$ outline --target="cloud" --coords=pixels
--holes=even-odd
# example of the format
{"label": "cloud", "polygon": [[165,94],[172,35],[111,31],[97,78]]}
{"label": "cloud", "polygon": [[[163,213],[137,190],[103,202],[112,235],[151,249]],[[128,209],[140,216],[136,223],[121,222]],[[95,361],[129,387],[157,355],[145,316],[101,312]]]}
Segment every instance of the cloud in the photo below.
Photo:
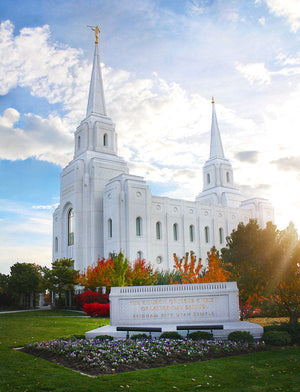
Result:
{"label": "cloud", "polygon": [[9,273],[9,267],[16,262],[33,262],[42,265],[50,265],[51,261],[52,219],[52,212],[49,210],[38,210],[34,209],[26,203],[2,199],[0,201],[0,210],[2,217],[0,221],[0,246],[1,250],[0,255],[0,273]]}
{"label": "cloud", "polygon": [[254,198],[258,197],[265,198],[267,194],[271,191],[271,187],[272,188],[270,184],[260,184],[250,185],[238,184],[239,189],[240,189],[242,194],[244,195],[246,199]]}
{"label": "cloud", "polygon": [[252,63],[244,65],[244,64],[239,63],[236,65],[236,69],[250,82],[250,84],[258,83],[259,85],[264,84],[270,84],[271,80],[271,76],[270,72],[266,68],[264,63]]}
{"label": "cloud", "polygon": [[266,22],[265,17],[260,17],[262,18],[259,18],[258,22],[262,25],[264,26]]}
{"label": "cloud", "polygon": [[241,162],[255,163],[258,161],[259,153],[258,151],[242,151],[235,154],[235,158]]}
{"label": "cloud", "polygon": [[57,116],[50,115],[46,120],[37,115],[27,113],[24,117],[25,124],[23,129],[14,126],[20,117],[20,115],[14,108],[8,108],[0,118],[0,136],[1,140],[0,149],[0,158],[5,159],[14,160],[21,159],[23,160],[33,156],[37,159],[64,165],[71,159],[71,152],[73,148],[73,134],[66,132],[67,125],[65,120]]}
{"label": "cloud", "polygon": [[264,0],[265,2],[268,6],[271,12],[277,16],[282,16],[286,18],[287,18],[288,22],[291,26],[291,30],[296,33],[300,27],[300,4],[298,0]]}
{"label": "cloud", "polygon": [[300,171],[300,156],[293,156],[295,157],[290,157],[280,158],[276,160],[271,161],[271,163],[276,165],[278,169],[278,170],[287,171]]}
{"label": "cloud", "polygon": [[32,209],[41,210],[53,210],[58,207],[59,203],[56,203],[52,205],[40,205],[32,206]]}

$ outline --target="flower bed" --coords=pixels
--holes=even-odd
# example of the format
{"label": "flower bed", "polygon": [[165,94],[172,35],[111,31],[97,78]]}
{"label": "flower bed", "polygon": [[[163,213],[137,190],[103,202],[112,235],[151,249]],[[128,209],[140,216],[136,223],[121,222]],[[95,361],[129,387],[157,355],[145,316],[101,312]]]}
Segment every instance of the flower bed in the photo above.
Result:
{"label": "flower bed", "polygon": [[86,373],[95,375],[99,374],[121,372],[145,368],[164,366],[174,364],[198,361],[231,355],[260,351],[265,349],[264,343],[257,342],[253,344],[225,341],[194,341],[189,339],[183,340],[159,339],[130,340],[122,340],[114,341],[95,339],[87,340],[83,339],[75,340],[69,340],[59,339],[56,340],[30,344],[23,351],[61,364]]}

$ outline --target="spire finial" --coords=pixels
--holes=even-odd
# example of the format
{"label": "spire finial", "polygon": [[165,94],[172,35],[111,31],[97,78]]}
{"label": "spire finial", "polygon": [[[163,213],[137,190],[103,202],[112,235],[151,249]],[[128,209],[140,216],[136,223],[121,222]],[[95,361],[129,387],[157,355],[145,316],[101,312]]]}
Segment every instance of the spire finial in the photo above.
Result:
{"label": "spire finial", "polygon": [[214,97],[212,95],[212,99],[211,103],[214,104],[215,102]]}
{"label": "spire finial", "polygon": [[87,27],[91,28],[91,30],[95,32],[95,44],[98,44],[98,42],[100,30],[98,26],[91,26],[87,25]]}

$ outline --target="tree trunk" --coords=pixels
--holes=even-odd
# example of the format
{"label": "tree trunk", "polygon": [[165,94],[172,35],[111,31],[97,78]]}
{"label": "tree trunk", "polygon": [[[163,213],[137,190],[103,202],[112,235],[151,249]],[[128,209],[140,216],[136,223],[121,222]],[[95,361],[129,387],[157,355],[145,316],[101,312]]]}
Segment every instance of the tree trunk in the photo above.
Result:
{"label": "tree trunk", "polygon": [[23,306],[24,299],[24,295],[21,291],[19,299],[19,306]]}
{"label": "tree trunk", "polygon": [[73,306],[72,305],[72,290],[69,290],[69,307]]}
{"label": "tree trunk", "polygon": [[30,302],[29,307],[32,308],[33,308],[33,291],[30,291],[29,298],[30,298]]}
{"label": "tree trunk", "polygon": [[298,324],[299,323],[298,319],[299,317],[298,313],[298,309],[297,308],[292,310],[290,308],[289,311],[289,319],[290,317],[289,323],[292,325]]}

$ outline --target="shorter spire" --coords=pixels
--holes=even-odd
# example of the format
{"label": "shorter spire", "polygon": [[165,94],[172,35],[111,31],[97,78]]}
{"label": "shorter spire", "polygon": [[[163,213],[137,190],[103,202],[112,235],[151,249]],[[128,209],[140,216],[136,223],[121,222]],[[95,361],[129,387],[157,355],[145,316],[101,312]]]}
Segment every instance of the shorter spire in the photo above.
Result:
{"label": "shorter spire", "polygon": [[215,158],[225,158],[221,139],[220,132],[218,126],[217,118],[215,110],[215,101],[213,97],[212,98],[212,115],[211,134],[210,155],[210,159]]}

